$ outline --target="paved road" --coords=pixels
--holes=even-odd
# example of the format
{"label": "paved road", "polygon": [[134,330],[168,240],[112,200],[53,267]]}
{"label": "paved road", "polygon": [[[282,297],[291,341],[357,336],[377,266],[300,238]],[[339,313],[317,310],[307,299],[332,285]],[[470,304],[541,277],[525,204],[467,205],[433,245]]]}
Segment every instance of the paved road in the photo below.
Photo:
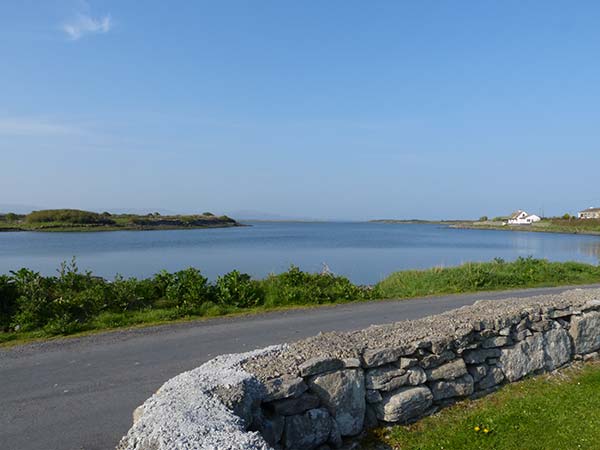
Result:
{"label": "paved road", "polygon": [[527,296],[565,291],[567,287],[441,297],[398,301],[372,302],[315,309],[268,313],[246,318],[223,319],[134,330],[18,347],[0,351],[0,450],[112,450],[131,425],[131,412],[168,379],[183,371],[191,369],[219,354],[250,350],[271,344],[294,341],[323,331],[359,329],[370,325],[417,318],[470,304],[479,299],[499,299],[514,296]]}

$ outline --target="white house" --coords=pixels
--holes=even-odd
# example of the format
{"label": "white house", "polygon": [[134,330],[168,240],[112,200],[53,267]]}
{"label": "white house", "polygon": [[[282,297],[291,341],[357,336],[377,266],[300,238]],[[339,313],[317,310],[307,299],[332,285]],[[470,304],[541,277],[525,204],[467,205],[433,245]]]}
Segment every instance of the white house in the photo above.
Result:
{"label": "white house", "polygon": [[579,212],[578,214],[578,218],[583,219],[600,219],[600,208],[597,208],[591,207],[587,209]]}
{"label": "white house", "polygon": [[508,224],[513,225],[526,225],[531,224],[535,222],[538,222],[542,219],[536,215],[529,215],[526,211],[518,210],[511,215],[508,221]]}

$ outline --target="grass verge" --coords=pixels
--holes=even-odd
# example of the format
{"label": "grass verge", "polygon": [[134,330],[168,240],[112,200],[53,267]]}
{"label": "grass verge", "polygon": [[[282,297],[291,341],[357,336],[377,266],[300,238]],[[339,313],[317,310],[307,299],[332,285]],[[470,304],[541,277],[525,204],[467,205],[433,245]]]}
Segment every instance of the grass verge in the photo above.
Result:
{"label": "grass verge", "polygon": [[412,425],[373,430],[363,444],[365,449],[416,450],[480,450],[484,449],[505,450],[575,450],[584,449],[591,450],[600,448],[600,364],[595,362],[528,379],[505,386],[496,393],[475,401],[464,401]]}

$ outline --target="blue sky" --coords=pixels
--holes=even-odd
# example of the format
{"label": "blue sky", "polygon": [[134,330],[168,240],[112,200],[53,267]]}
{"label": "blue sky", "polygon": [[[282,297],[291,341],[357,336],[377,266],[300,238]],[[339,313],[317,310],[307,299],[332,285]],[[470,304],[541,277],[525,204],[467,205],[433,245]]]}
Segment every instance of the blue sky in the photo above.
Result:
{"label": "blue sky", "polygon": [[7,0],[0,2],[0,203],[91,209],[163,209],[177,212],[257,210],[287,216],[347,219],[388,218],[460,218],[505,214],[517,208],[554,215],[600,204],[599,172],[600,74],[600,3],[591,1],[320,1],[47,1]]}

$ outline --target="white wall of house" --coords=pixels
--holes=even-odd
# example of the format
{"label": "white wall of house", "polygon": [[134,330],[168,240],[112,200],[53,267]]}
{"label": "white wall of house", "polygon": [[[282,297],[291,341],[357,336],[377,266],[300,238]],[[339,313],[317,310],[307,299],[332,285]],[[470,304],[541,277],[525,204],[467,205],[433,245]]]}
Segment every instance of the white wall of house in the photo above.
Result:
{"label": "white wall of house", "polygon": [[536,215],[529,215],[526,211],[521,211],[518,215],[508,220],[508,224],[517,225],[525,225],[534,223],[539,221],[542,219]]}

